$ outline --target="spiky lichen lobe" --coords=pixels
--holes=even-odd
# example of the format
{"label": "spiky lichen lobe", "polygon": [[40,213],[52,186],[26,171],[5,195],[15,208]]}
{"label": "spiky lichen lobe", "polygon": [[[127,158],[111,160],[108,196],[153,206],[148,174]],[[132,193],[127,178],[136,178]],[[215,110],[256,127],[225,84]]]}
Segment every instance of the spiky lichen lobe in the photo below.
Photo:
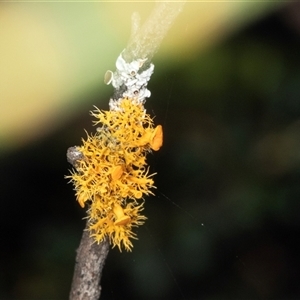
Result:
{"label": "spiky lichen lobe", "polygon": [[152,194],[151,190],[154,186],[153,175],[149,175],[146,159],[146,155],[152,150],[158,151],[162,144],[162,129],[160,125],[154,128],[153,120],[145,111],[143,105],[129,98],[123,98],[118,101],[118,109],[107,111],[97,109],[90,113],[96,118],[95,125],[100,125],[95,135],[88,135],[86,140],[82,140],[83,144],[78,149],[84,157],[77,161],[75,168],[69,177],[75,186],[77,200],[83,208],[88,201],[89,205],[88,216],[90,225],[89,229],[96,242],[101,242],[107,235],[113,247],[118,246],[121,252],[122,247],[130,251],[133,245],[129,239],[136,238],[132,228],[143,224],[146,218],[142,213],[144,201],[142,196]]}

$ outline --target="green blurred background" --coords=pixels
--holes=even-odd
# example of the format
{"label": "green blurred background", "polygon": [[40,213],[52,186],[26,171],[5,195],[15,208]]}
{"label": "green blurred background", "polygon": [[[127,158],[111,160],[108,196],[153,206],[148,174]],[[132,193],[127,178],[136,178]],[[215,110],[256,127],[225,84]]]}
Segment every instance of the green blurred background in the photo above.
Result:
{"label": "green blurred background", "polygon": [[[300,299],[299,218],[300,176],[300,5],[296,3],[285,4],[249,2],[187,3],[154,59],[155,71],[149,85],[152,95],[145,105],[147,109],[164,128],[164,147],[158,152],[150,155],[149,160],[153,172],[157,172],[155,197],[146,198],[145,213],[148,218],[146,224],[138,229],[138,237],[132,253],[120,253],[116,248],[110,251],[104,270],[102,299]],[[76,202],[72,188],[64,178],[70,168],[65,156],[68,147],[79,144],[86,131],[93,131],[89,111],[94,105],[107,110],[112,88],[104,85],[103,76],[107,69],[113,70],[116,58],[125,46],[130,34],[130,16],[133,11],[139,11],[144,21],[154,3],[119,3],[66,3],[0,3],[0,156],[1,200],[0,299],[67,299],[73,272],[75,255],[84,225],[84,212]]]}

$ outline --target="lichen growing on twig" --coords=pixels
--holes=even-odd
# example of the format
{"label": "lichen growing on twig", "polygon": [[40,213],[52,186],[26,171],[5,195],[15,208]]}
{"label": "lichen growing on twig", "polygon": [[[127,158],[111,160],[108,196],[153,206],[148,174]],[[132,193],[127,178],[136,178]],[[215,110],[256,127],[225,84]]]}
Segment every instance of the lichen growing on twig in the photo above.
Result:
{"label": "lichen growing on twig", "polygon": [[157,151],[162,145],[163,134],[161,125],[154,127],[153,120],[145,111],[143,105],[134,99],[124,98],[115,103],[115,110],[103,111],[96,109],[90,113],[96,118],[95,125],[99,126],[95,134],[89,135],[81,147],[76,147],[77,152],[82,154],[76,161],[75,168],[67,178],[71,179],[75,187],[77,200],[83,208],[87,202],[89,206],[88,213],[90,235],[99,243],[108,237],[112,245],[122,249],[131,250],[132,246],[131,239],[136,237],[131,228],[144,224],[146,217],[141,214],[144,202],[143,197],[152,193],[151,189],[154,188],[153,174],[149,175],[149,170],[146,160],[146,155],[153,150]]}

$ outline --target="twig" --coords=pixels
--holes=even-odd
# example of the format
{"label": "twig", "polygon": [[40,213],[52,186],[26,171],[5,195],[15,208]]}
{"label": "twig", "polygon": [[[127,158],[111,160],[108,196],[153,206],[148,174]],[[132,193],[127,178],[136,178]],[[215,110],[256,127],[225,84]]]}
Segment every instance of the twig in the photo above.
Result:
{"label": "twig", "polygon": [[101,292],[101,288],[100,284],[102,273],[106,258],[108,254],[109,250],[109,243],[107,239],[99,244],[95,243],[93,239],[89,236],[89,232],[87,231],[88,221],[86,227],[83,233],[82,238],[79,247],[77,251],[76,261],[72,284],[70,294],[70,299],[75,300],[96,300],[100,298]]}
{"label": "twig", "polygon": [[[151,14],[146,21],[143,26],[139,29],[139,17],[137,13],[132,14],[132,32],[131,37],[127,46],[123,53],[123,57],[126,62],[130,62],[134,60],[141,59],[147,59],[147,63],[150,63],[154,55],[157,51],[163,39],[172,25],[177,16],[181,12],[184,5],[186,1],[174,2],[158,2],[155,7]],[[144,65],[146,67],[148,66]]]}
{"label": "twig", "polygon": [[[91,238],[88,229],[89,225],[89,221],[87,220],[86,224],[79,247],[77,250],[76,260],[73,278],[70,293],[69,300],[99,300],[101,293],[101,288],[100,283],[103,269],[109,250],[109,242],[107,239],[98,244]],[[70,147],[67,152],[67,160],[76,168],[77,161],[83,158],[83,154],[74,147]]]}
{"label": "twig", "polygon": [[[124,92],[126,93],[131,88],[130,92],[135,93],[136,86],[142,100],[150,96],[150,92],[146,88],[147,83],[153,71],[154,65],[151,66],[151,59],[159,47],[161,42],[177,16],[183,7],[184,2],[159,2],[150,16],[142,28],[139,28],[139,17],[137,13],[134,13],[132,19],[132,30],[131,37],[127,46],[120,56],[127,63],[138,61],[140,78],[142,83],[139,87],[138,82],[133,86],[128,87],[128,82],[124,82],[121,72],[115,72],[107,71],[104,81],[108,84],[113,81],[113,85],[115,89],[111,107],[112,109],[114,105],[114,99],[116,100],[122,97]],[[109,241],[106,239],[99,244],[94,241],[87,230],[89,226],[88,220],[77,252],[75,269],[72,284],[70,295],[70,300],[98,300],[101,293],[100,281],[105,261],[109,251]],[[76,161],[82,159],[82,153],[79,152],[75,146],[68,149],[67,156],[69,162],[76,168]],[[128,80],[127,75],[124,80]]]}

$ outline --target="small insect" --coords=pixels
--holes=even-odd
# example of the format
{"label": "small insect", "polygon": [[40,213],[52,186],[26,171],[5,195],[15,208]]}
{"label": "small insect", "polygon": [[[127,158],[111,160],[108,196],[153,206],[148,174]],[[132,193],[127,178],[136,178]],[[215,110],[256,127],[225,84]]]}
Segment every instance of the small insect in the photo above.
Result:
{"label": "small insect", "polygon": [[78,150],[76,146],[72,147],[69,147],[67,151],[67,158],[68,162],[74,166],[75,167],[78,160],[82,160],[84,157],[84,155]]}

